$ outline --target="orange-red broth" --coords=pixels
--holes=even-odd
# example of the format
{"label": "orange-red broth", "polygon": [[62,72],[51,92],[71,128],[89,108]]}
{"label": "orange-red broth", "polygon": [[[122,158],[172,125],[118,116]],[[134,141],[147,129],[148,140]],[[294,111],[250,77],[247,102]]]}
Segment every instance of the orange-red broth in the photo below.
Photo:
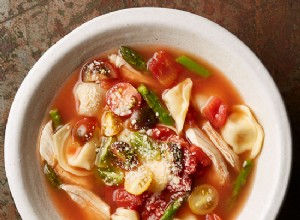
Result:
{"label": "orange-red broth", "polygon": [[[227,78],[217,69],[210,65],[202,59],[198,58],[178,49],[160,46],[143,47],[142,45],[133,47],[142,54],[146,59],[150,59],[157,50],[165,50],[172,54],[174,58],[184,54],[189,56],[208,69],[212,75],[207,78],[202,78],[186,69],[182,72],[174,84],[188,77],[193,80],[192,96],[200,93],[208,96],[212,95],[216,95],[220,97],[227,103],[229,107],[236,104],[243,104],[243,100],[235,88]],[[198,178],[193,180],[192,189],[196,186],[206,183],[215,187],[219,193],[219,203],[214,212],[219,215],[222,219],[234,219],[238,213],[247,197],[252,180],[253,174],[249,176],[247,183],[243,189],[234,207],[229,210],[227,202],[232,190],[233,182],[237,176],[239,174],[228,166],[230,173],[230,179],[224,186],[220,186],[213,170],[213,164]],[[48,109],[58,108],[64,122],[75,121],[83,117],[77,114],[76,107],[76,102],[73,94],[73,90],[78,82],[82,82],[80,72],[83,65],[79,66],[63,84],[53,99]],[[50,197],[62,218],[66,220],[86,219],[84,213],[78,205],[70,199],[68,195],[62,190],[55,189],[47,182],[47,187]],[[106,186],[98,177],[91,175],[86,177],[92,186],[93,192],[110,205],[112,214],[117,208],[112,199],[113,191],[118,187],[112,187]],[[183,220],[186,214],[191,213],[187,201],[175,215]],[[104,58],[108,55],[118,50],[112,50],[98,55],[88,59],[85,63],[96,58]],[[157,88],[150,88],[161,96],[162,89],[159,85]],[[247,153],[240,155],[241,161],[245,160]],[[204,220],[206,216],[196,216],[200,220]],[[49,120],[48,112],[45,115],[45,122]],[[201,117],[197,122],[201,123]],[[99,121],[102,116],[99,116]],[[112,196],[106,196],[110,194]]]}

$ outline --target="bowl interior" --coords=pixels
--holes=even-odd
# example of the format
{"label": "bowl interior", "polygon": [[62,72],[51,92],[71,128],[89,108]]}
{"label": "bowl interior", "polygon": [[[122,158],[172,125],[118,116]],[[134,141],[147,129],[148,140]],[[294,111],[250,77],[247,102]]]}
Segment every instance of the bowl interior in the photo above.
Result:
{"label": "bowl interior", "polygon": [[39,130],[48,105],[64,80],[86,59],[103,51],[123,45],[138,44],[155,44],[168,45],[182,49],[203,58],[219,69],[230,79],[242,96],[247,104],[252,108],[265,131],[265,138],[263,150],[258,161],[256,174],[252,190],[238,219],[270,219],[275,218],[283,198],[286,188],[290,169],[291,155],[291,142],[289,125],[283,103],[277,90],[269,74],[260,62],[250,50],[234,36],[216,24],[198,16],[185,12],[167,9],[146,8],[119,11],[96,18],[76,29],[47,51],[31,70],[21,86],[15,98],[10,114],[5,137],[5,165],[10,188],[20,214],[25,219],[57,219],[58,216],[45,191],[40,165],[37,155],[37,145]]}

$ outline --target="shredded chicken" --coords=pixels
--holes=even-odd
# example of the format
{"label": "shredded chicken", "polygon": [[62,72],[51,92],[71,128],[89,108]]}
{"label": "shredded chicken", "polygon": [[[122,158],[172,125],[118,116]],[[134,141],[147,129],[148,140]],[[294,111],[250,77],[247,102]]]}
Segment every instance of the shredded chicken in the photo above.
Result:
{"label": "shredded chicken", "polygon": [[56,159],[54,151],[53,132],[52,123],[51,119],[43,128],[40,140],[40,149],[39,147],[41,157],[51,166],[53,167],[55,164]]}
{"label": "shredded chicken", "polygon": [[223,139],[218,132],[214,130],[214,129],[208,121],[203,124],[202,128],[205,132],[212,142],[218,149],[224,157],[230,164],[233,167],[237,170],[239,170],[240,166],[240,162],[238,156],[233,151],[227,144]]}
{"label": "shredded chicken", "polygon": [[63,182],[66,183],[74,185],[77,185],[85,188],[91,190],[93,189],[93,185],[89,180],[87,177],[84,177],[78,176],[68,172],[61,168],[59,164],[57,164],[54,168],[54,169],[56,173]]}
{"label": "shredded chicken", "polygon": [[128,209],[122,208],[117,208],[115,213],[111,216],[111,220],[140,220],[139,215],[136,211]]}
{"label": "shredded chicken", "polygon": [[107,204],[92,192],[79,186],[62,184],[60,187],[65,191],[66,191],[73,201],[77,203],[82,209],[87,211],[88,210],[94,213],[96,218],[98,219],[109,220],[110,218],[110,208],[108,204]]}
{"label": "shredded chicken", "polygon": [[202,149],[204,153],[208,155],[212,161],[216,169],[216,171],[220,179],[220,184],[224,184],[229,176],[229,173],[224,160],[218,150],[210,141],[206,136],[198,127],[194,126],[195,127],[189,128],[185,131],[186,135],[186,136],[191,143]]}

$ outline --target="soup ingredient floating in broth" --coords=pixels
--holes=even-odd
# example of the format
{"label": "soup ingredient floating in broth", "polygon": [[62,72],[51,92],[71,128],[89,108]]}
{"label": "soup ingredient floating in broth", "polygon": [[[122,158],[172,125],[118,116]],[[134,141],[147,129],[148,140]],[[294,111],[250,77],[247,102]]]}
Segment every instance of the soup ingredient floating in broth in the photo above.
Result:
{"label": "soup ingredient floating in broth", "polygon": [[188,69],[203,77],[207,77],[211,75],[209,71],[204,67],[199,64],[190,58],[186,56],[181,56],[177,58],[176,61],[184,66]]}
{"label": "soup ingredient floating in broth", "polygon": [[123,58],[127,63],[131,65],[138,70],[145,71],[147,70],[147,66],[145,61],[143,57],[136,51],[130,48],[125,46],[121,46],[119,51]]}
{"label": "soup ingredient floating in broth", "polygon": [[[241,200],[236,198],[245,194],[241,191],[252,190],[247,182],[262,147],[264,134],[263,130],[249,108],[239,98],[238,94],[219,73],[207,71],[214,69],[197,60],[193,60],[179,51],[164,49],[145,48],[121,46],[115,53],[108,52],[87,61],[81,66],[80,73],[76,72],[77,82],[70,81],[56,96],[50,106],[51,110],[40,130],[39,150],[46,180],[53,187],[49,187],[59,207],[71,217],[78,208],[82,219],[141,220],[183,220],[188,219],[217,220],[230,218]],[[75,99],[75,105],[71,101],[66,110],[65,100]],[[241,168],[241,161],[245,161]]]}

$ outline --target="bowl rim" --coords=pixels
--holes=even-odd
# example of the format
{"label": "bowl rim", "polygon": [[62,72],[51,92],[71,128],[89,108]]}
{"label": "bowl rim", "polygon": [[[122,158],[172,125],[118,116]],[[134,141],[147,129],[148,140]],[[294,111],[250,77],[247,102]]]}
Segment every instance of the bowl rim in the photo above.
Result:
{"label": "bowl rim", "polygon": [[[269,208],[267,214],[265,215],[266,219],[275,219],[283,202],[287,189],[289,181],[292,161],[292,140],[289,120],[286,111],[282,98],[271,76],[261,62],[251,50],[241,41],[237,37],[221,26],[201,16],[184,11],[176,9],[149,7],[143,7],[139,8],[131,8],[123,9],[112,12],[96,17],[74,29],[68,34],[62,38],[56,43],[50,47],[34,65],[25,78],[18,90],[12,103],[6,127],[4,145],[4,149],[5,169],[8,182],[11,193],[17,208],[21,216],[25,219],[35,217],[34,211],[27,197],[28,195],[24,188],[17,185],[16,182],[22,182],[20,164],[21,160],[18,156],[18,148],[21,145],[19,140],[11,138],[17,129],[17,121],[23,121],[25,116],[21,114],[24,103],[21,101],[24,97],[30,99],[26,91],[32,89],[32,85],[37,85],[38,80],[33,80],[36,76],[35,72],[52,56],[54,51],[64,50],[63,47],[72,37],[77,35],[93,24],[97,23],[101,23],[101,20],[109,16],[140,16],[141,21],[150,22],[147,20],[143,20],[142,16],[148,17],[150,13],[155,13],[156,17],[162,16],[162,14],[168,14],[168,16],[192,17],[200,23],[209,23],[216,32],[221,32],[240,49],[243,50],[244,55],[248,58],[260,68],[264,75],[264,80],[270,87],[278,105],[277,112],[281,115],[283,123],[285,127],[284,139],[286,144],[284,151],[285,161],[282,162],[282,171],[280,175],[281,184],[276,186],[276,192],[278,192],[276,199]],[[37,78],[45,77],[46,74],[37,76]],[[14,146],[13,148],[8,146]]]}

